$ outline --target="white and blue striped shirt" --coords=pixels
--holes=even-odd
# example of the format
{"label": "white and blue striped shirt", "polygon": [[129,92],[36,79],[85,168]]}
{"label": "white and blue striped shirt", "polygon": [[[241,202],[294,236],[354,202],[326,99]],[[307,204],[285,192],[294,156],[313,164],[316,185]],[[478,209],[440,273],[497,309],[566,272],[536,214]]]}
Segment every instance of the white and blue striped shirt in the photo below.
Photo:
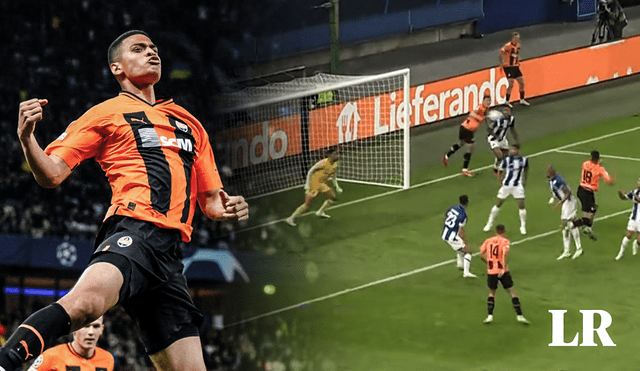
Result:
{"label": "white and blue striped shirt", "polygon": [[448,209],[445,215],[445,219],[442,236],[442,239],[446,241],[453,241],[458,235],[460,227],[465,226],[467,220],[467,216],[464,206],[460,205],[453,206]]}
{"label": "white and blue striped shirt", "polygon": [[490,125],[490,131],[488,137],[490,141],[500,141],[504,140],[507,134],[508,129],[515,126],[515,117],[513,116],[507,117],[509,118],[502,117],[493,121]]}
{"label": "white and blue striped shirt", "polygon": [[625,194],[626,198],[633,201],[633,208],[630,216],[630,220],[635,221],[639,221],[640,217],[638,210],[638,199],[640,199],[640,188],[637,188],[637,189],[630,191]]}
{"label": "white and blue striped shirt", "polygon": [[506,173],[502,182],[503,186],[522,186],[523,173],[528,167],[528,159],[525,157],[518,154],[516,155],[510,155],[505,157],[502,161],[500,167]]}
{"label": "white and blue striped shirt", "polygon": [[550,188],[553,195],[558,201],[562,201],[567,195],[565,189],[568,190],[569,194],[571,193],[571,189],[564,179],[561,175],[556,173],[556,175],[549,179]]}

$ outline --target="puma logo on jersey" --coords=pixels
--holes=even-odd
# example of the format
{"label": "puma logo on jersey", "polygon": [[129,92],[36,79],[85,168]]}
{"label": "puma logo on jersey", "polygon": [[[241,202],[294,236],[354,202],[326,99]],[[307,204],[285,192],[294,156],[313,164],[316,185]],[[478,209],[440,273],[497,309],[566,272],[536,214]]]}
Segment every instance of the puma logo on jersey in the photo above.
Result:
{"label": "puma logo on jersey", "polygon": [[164,136],[160,136],[160,141],[163,146],[176,147],[189,152],[193,152],[193,145],[191,139],[185,138],[168,138]]}

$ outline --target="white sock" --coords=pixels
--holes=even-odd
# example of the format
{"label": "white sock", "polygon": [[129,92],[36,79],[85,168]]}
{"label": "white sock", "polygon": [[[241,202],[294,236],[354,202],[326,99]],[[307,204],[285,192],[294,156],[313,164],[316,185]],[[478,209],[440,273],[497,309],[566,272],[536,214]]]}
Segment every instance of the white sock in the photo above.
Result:
{"label": "white sock", "polygon": [[464,256],[464,273],[466,274],[470,273],[470,266],[472,255],[468,253],[467,252]]}
{"label": "white sock", "polygon": [[567,228],[566,228],[562,230],[563,238],[564,253],[569,253],[570,249],[571,233],[571,231]]}
{"label": "white sock", "polygon": [[638,240],[636,239],[634,239],[633,243],[632,247],[633,245],[633,249],[637,249],[638,247]]}
{"label": "white sock", "polygon": [[525,227],[526,223],[526,209],[519,209],[519,214],[521,223],[521,227]]}
{"label": "white sock", "polygon": [[623,254],[626,247],[630,241],[630,239],[629,239],[625,236],[622,240],[621,246],[620,249],[619,255]]}
{"label": "white sock", "polygon": [[500,208],[495,205],[494,205],[491,210],[487,224],[492,226],[498,213],[500,209]]}
{"label": "white sock", "polygon": [[580,236],[580,232],[578,228],[574,228],[570,230],[573,237],[574,242],[577,250],[581,250],[581,243]]}
{"label": "white sock", "polygon": [[464,252],[460,251],[457,251],[457,260],[456,258],[457,265],[458,267],[463,266],[463,260]]}

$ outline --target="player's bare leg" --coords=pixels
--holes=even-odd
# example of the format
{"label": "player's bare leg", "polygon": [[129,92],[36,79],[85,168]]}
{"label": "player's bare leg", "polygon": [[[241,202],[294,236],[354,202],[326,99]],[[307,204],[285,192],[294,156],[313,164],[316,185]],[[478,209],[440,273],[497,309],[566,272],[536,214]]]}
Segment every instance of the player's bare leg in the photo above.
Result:
{"label": "player's bare leg", "polygon": [[634,236],[634,232],[627,229],[625,237],[623,237],[619,252],[618,254],[615,258],[616,261],[622,259],[625,250],[628,243],[632,240]]}
{"label": "player's bare leg", "polygon": [[38,356],[48,346],[52,345],[59,337],[81,328],[98,318],[117,302],[123,281],[123,277],[119,269],[108,263],[96,263],[87,268],[71,291],[57,302],[46,307],[32,314],[13,334],[0,351],[0,369],[14,370],[22,364]]}
{"label": "player's bare leg", "polygon": [[484,232],[489,232],[491,229],[499,211],[505,200],[503,199],[498,199],[497,203],[493,206],[488,219],[487,223],[483,229]]}
{"label": "player's bare leg", "polygon": [[522,105],[529,106],[530,104],[524,99],[525,97],[525,86],[524,79],[521,75],[520,77],[516,78],[517,83],[518,82],[519,86],[520,98],[520,102],[518,102]]}
{"label": "player's bare leg", "polygon": [[294,211],[291,216],[290,216],[284,221],[288,224],[292,226],[296,226],[295,219],[297,217],[301,215],[309,209],[311,203],[315,197],[315,196],[310,195],[306,194],[305,197],[305,202]]}
{"label": "player's bare leg", "polygon": [[524,201],[524,197],[523,199],[516,199],[518,205],[520,221],[521,221],[520,231],[522,235],[526,235],[527,234],[526,227],[526,210]]}
{"label": "player's bare leg", "polygon": [[150,356],[153,363],[158,371],[206,371],[202,350],[201,342],[199,337],[195,336],[180,339],[175,342],[165,349]]}

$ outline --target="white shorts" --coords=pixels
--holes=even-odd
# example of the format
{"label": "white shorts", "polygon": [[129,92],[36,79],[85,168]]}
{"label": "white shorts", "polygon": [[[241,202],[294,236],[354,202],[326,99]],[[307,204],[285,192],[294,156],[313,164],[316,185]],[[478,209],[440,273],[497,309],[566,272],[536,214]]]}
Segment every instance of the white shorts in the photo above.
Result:
{"label": "white shorts", "polygon": [[487,139],[490,147],[491,149],[492,150],[496,148],[503,149],[509,149],[509,146],[508,141],[506,137],[502,140],[499,141],[491,140],[489,136]]}
{"label": "white shorts", "polygon": [[504,186],[504,185],[499,189],[497,197],[502,200],[506,199],[509,195],[510,195],[517,199],[524,199],[525,197],[524,187],[522,185],[518,186]]}
{"label": "white shorts", "polygon": [[627,226],[627,230],[634,232],[640,233],[640,221],[630,220],[632,219],[630,219]]}
{"label": "white shorts", "polygon": [[576,216],[578,209],[577,199],[573,196],[571,196],[568,200],[564,202],[562,206],[561,217],[562,220],[570,220],[574,218]]}
{"label": "white shorts", "polygon": [[465,245],[461,238],[458,236],[457,236],[451,240],[444,240],[456,251],[461,250]]}

